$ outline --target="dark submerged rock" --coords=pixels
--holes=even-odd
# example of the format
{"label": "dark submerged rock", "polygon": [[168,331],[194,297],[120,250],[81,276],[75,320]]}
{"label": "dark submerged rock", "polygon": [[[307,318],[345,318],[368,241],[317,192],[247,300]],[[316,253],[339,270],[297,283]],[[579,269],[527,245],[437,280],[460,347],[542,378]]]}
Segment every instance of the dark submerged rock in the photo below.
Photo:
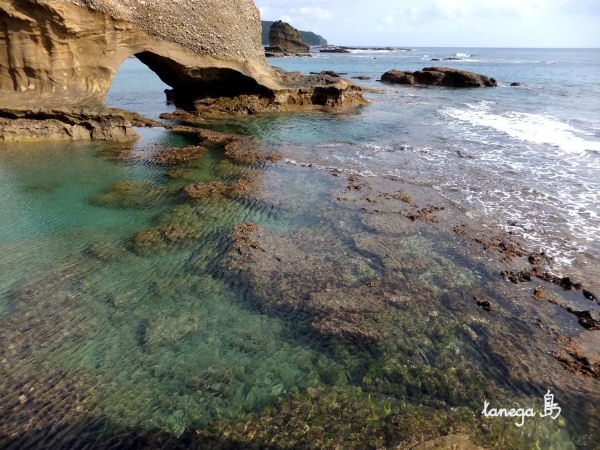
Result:
{"label": "dark submerged rock", "polygon": [[321,54],[322,53],[342,53],[344,54],[351,53],[350,50],[347,49],[342,47],[327,47],[320,49]]}

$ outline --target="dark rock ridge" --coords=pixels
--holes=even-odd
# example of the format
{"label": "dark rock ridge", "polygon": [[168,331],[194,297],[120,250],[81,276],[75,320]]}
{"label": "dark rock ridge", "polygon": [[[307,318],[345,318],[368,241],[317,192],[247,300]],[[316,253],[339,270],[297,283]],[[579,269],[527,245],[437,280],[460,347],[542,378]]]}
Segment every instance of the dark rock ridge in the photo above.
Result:
{"label": "dark rock ridge", "polygon": [[343,47],[327,47],[320,49],[321,54],[322,53],[342,53],[344,54],[351,53],[350,50],[347,49]]}
{"label": "dark rock ridge", "polygon": [[[327,40],[323,37],[313,32],[309,31],[304,31],[300,30],[302,41],[310,46],[325,46],[328,44]],[[269,34],[274,21],[261,21],[262,29],[262,42],[263,46],[269,46]]]}
{"label": "dark rock ridge", "polygon": [[471,72],[442,67],[429,67],[417,72],[401,71],[394,70],[387,72],[381,77],[381,81],[397,84],[414,86],[419,85],[469,88],[470,87],[497,87],[496,79]]}
{"label": "dark rock ridge", "polygon": [[[242,96],[258,96],[265,101],[296,101],[290,94],[302,88],[308,91],[327,86],[324,80],[310,78],[301,82],[292,81],[267,65],[260,39],[261,31],[259,13],[252,0],[242,0],[226,4],[221,0],[191,0],[185,1],[139,0],[1,0],[0,5],[0,103],[3,109],[0,131],[0,140],[47,139],[86,139],[120,140],[137,137],[131,127],[137,124],[124,112],[110,111],[103,102],[118,69],[127,58],[135,56],[178,93],[179,107],[191,108],[197,99],[238,98]],[[315,93],[315,100],[322,100],[322,94]],[[303,91],[302,98],[313,98]],[[339,103],[344,103],[345,97],[341,95]],[[312,107],[304,102],[301,107]]]}
{"label": "dark rock ridge", "polygon": [[300,54],[309,52],[310,48],[307,44],[302,41],[302,37],[300,31],[288,24],[282,21],[276,21],[271,27],[269,34],[269,46],[265,50],[268,52],[278,52],[286,54]]}

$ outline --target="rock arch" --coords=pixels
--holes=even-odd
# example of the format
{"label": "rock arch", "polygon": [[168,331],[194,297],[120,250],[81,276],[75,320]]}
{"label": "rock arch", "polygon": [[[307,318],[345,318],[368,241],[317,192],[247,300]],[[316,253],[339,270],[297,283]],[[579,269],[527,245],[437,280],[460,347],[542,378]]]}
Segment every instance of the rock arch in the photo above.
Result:
{"label": "rock arch", "polygon": [[[149,4],[141,10],[133,0],[0,0],[0,97],[3,107],[18,108],[66,108],[80,107],[101,109],[114,75],[126,58],[135,55],[169,85],[199,93],[253,93],[278,87],[263,57],[260,42],[260,24],[254,20],[257,14],[251,0],[236,2],[237,7],[226,6],[216,7],[217,0],[174,1],[148,0]],[[228,21],[243,21],[244,17],[232,15],[231,9],[238,9],[245,4],[248,25],[256,22],[255,30],[249,27],[243,39],[227,34],[229,29],[225,27],[221,31],[223,35],[213,48],[209,45],[212,38],[205,38],[206,33],[217,34],[214,23],[226,26]],[[165,24],[188,22],[187,34],[166,35]],[[211,17],[197,17],[196,8],[212,9]],[[196,40],[205,42],[199,48]]]}
{"label": "rock arch", "polygon": [[171,97],[177,105],[198,114],[215,111],[219,114],[236,114],[303,109],[340,109],[365,104],[361,89],[345,81],[324,76],[303,76],[272,69],[267,65],[261,42],[260,14],[251,0],[0,0],[0,141],[35,139],[72,139],[113,140],[131,139],[137,136],[131,128],[137,119],[127,112],[106,109],[104,101],[117,70],[128,57],[135,56],[148,66],[167,84],[173,87]]}

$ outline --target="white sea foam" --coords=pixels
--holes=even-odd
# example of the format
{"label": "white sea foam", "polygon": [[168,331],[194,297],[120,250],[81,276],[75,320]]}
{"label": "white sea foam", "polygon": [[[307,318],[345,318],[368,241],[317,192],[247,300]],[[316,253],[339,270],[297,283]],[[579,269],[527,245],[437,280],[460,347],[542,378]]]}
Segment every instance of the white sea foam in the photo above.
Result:
{"label": "white sea foam", "polygon": [[499,131],[519,140],[537,144],[548,144],[559,148],[565,153],[581,153],[587,151],[593,151],[600,152],[600,141],[586,139],[582,137],[591,135],[555,118],[547,115],[516,112],[510,112],[502,114],[497,114],[490,112],[489,104],[485,102],[475,104],[469,105],[465,108],[448,108],[442,112],[447,116],[465,122],[478,127],[486,127]]}
{"label": "white sea foam", "polygon": [[467,53],[456,53],[456,57],[464,58],[468,58],[472,57],[472,55]]}
{"label": "white sea foam", "polygon": [[394,52],[393,50],[377,49],[379,50],[367,49],[352,49],[348,51],[352,54],[361,54],[382,53],[390,53]]}

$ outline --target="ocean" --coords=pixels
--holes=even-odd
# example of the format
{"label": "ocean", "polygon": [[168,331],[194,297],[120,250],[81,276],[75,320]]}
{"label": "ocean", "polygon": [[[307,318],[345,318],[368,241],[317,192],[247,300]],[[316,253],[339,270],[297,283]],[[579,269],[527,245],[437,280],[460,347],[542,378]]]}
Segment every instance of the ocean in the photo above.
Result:
{"label": "ocean", "polygon": [[[371,81],[356,81],[359,85],[382,91],[366,95],[372,104],[354,114],[331,117],[298,116],[277,118],[263,125],[261,120],[238,125],[273,147],[289,147],[292,155],[299,153],[326,168],[339,168],[364,174],[397,176],[407,181],[431,185],[448,198],[464,206],[474,217],[526,237],[533,247],[549,252],[556,259],[556,271],[567,273],[575,268],[593,271],[592,278],[599,279],[600,223],[600,49],[415,48],[411,52],[355,50],[350,54],[313,54],[313,58],[278,58],[268,60],[272,65],[306,74],[330,69],[346,77],[369,76]],[[419,88],[384,85],[376,81],[388,70],[417,70],[438,65],[471,71],[493,77],[499,81],[498,89],[464,90]],[[132,109],[155,118],[166,109],[161,96],[151,95],[167,87],[136,60],[127,60],[106,100],[112,106]],[[520,87],[510,87],[513,82],[521,83]],[[452,57],[459,61],[443,61]],[[143,82],[134,89],[138,79]]]}
{"label": "ocean", "polygon": [[[446,411],[449,424],[457,413],[464,428],[479,416],[484,396],[525,403],[553,388],[573,403],[562,406],[568,423],[538,422],[530,429],[505,438],[549,448],[592,448],[600,413],[584,389],[568,394],[559,375],[515,370],[501,348],[523,350],[514,356],[530,362],[555,341],[531,325],[538,313],[531,306],[501,297],[508,283],[481,262],[468,261],[453,249],[453,235],[406,231],[395,250],[398,261],[418,261],[426,308],[399,307],[389,348],[383,354],[350,347],[305,331],[303,314],[291,311],[275,313],[260,306],[256,291],[222,268],[234,224],[253,222],[285,234],[304,229],[340,239],[351,262],[368,254],[355,243],[362,232],[375,233],[359,213],[341,208],[331,194],[341,187],[335,174],[395,179],[417,189],[430,189],[489,232],[500,230],[521,237],[531,252],[544,252],[552,258],[551,271],[579,279],[594,293],[600,288],[600,49],[415,48],[410,51],[353,50],[351,54],[313,54],[312,58],[280,58],[268,60],[271,65],[306,74],[331,69],[346,77],[369,76],[354,82],[368,89],[369,104],[347,114],[306,113],[234,118],[208,125],[215,130],[254,135],[264,148],[278,150],[284,161],[251,168],[263,174],[261,200],[220,199],[190,204],[178,194],[184,185],[166,169],[146,162],[142,156],[163,145],[180,146],[194,143],[190,136],[174,135],[162,129],[138,130],[141,138],[124,160],[110,144],[13,144],[0,147],[0,254],[0,336],[7,344],[0,352],[4,422],[0,424],[0,444],[40,448],[67,442],[65,436],[84,435],[88,444],[107,435],[114,446],[135,436],[159,432],[178,437],[193,427],[203,428],[221,419],[236,424],[286,409],[279,402],[309,395],[316,405],[319,392],[336,392],[332,404],[346,404],[346,395],[377,414],[424,414],[442,431],[438,411]],[[127,59],[118,72],[106,100],[108,106],[124,108],[154,119],[174,108],[165,102],[164,83],[137,59]],[[480,73],[498,79],[499,88],[455,89],[395,86],[376,81],[388,70],[416,70],[433,66],[446,66]],[[203,229],[192,245],[142,256],[127,250],[141,229],[192,221]],[[204,158],[186,172],[184,180],[228,182],[244,171],[212,147]],[[458,303],[493,285],[493,298],[507,310],[506,328],[495,328],[495,320],[466,318]],[[17,408],[38,389],[47,402],[28,411],[37,422],[25,445],[13,432],[25,420]],[[542,317],[551,317],[575,335],[578,323],[553,306],[539,306]],[[359,273],[384,273],[385,261],[370,261]],[[336,415],[329,406],[321,411],[325,422]],[[526,336],[536,340],[539,346],[520,347]],[[413,279],[407,271],[399,285]],[[67,427],[62,435],[47,431]]]}

